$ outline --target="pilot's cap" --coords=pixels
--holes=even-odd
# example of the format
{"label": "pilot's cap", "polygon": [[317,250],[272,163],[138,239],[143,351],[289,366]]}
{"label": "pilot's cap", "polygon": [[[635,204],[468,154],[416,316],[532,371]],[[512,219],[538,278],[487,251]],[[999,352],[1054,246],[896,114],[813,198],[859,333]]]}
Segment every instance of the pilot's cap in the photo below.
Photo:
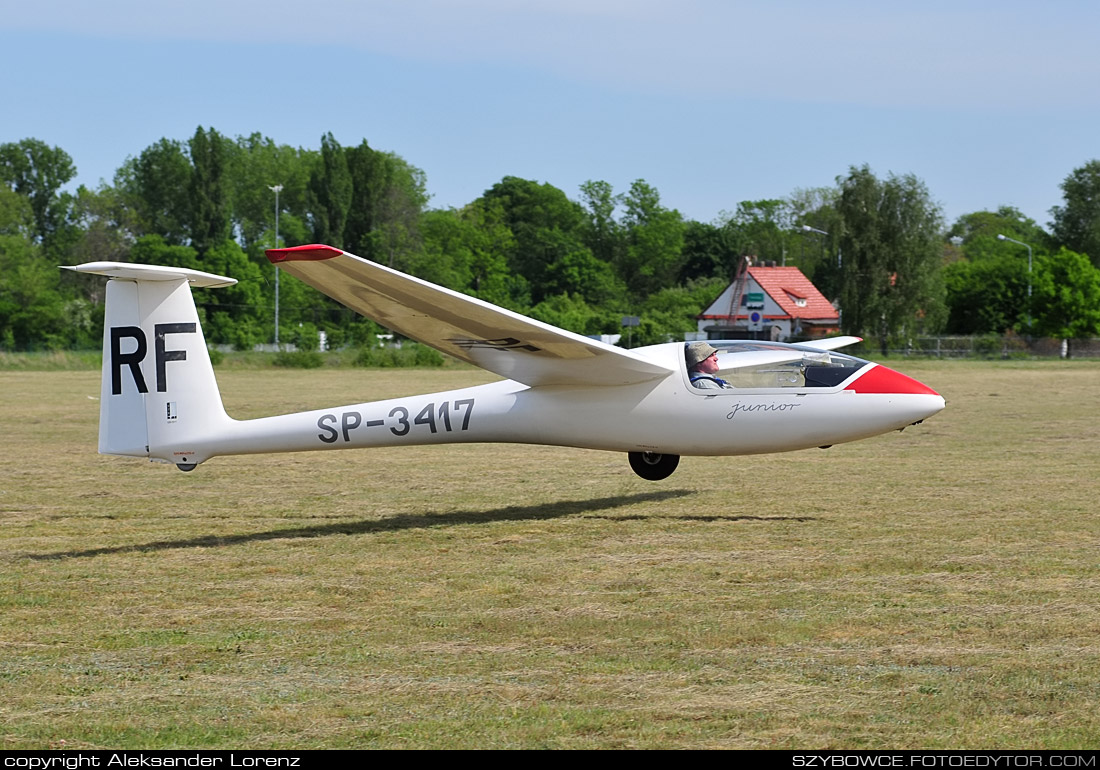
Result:
{"label": "pilot's cap", "polygon": [[695,342],[687,343],[685,347],[685,355],[687,366],[689,369],[708,358],[714,353],[718,352],[716,348],[704,341],[697,341]]}

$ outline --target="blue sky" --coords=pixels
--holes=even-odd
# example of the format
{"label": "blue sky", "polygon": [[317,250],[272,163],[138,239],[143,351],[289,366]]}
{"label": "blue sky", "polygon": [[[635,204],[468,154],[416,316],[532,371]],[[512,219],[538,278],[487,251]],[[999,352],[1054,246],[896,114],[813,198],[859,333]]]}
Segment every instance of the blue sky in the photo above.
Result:
{"label": "blue sky", "polygon": [[913,3],[699,0],[331,0],[246,2],[242,0],[97,0],[0,0],[0,143],[32,136],[67,150],[78,168],[78,182],[95,188],[131,156],[163,137],[186,140],[200,124],[233,137],[259,132],[279,143],[316,149],[325,131],[347,146],[366,140],[424,170],[434,207],[462,206],[508,174],[551,183],[576,200],[583,181],[602,178],[622,193],[639,177],[657,188],[664,204],[709,223],[744,200],[783,197],[798,189],[831,185],[853,165],[868,164],[877,175],[912,173],[924,181],[949,221],[970,212],[1010,204],[1045,226],[1062,197],[1059,185],[1073,169],[1100,156],[1100,3],[1056,0],[1040,2],[960,0]]}

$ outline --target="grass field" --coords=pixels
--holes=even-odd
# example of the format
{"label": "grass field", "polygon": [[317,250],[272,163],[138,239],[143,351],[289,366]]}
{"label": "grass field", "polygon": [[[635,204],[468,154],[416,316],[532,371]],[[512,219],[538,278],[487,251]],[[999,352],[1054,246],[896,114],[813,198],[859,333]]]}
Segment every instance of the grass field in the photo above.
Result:
{"label": "grass field", "polygon": [[[895,364],[945,394],[948,409],[919,427],[832,449],[746,458],[685,458],[672,478],[655,484],[635,478],[622,455],[544,447],[464,446],[216,458],[193,472],[96,453],[97,371],[0,371],[0,448],[0,736],[2,748],[1095,748],[1100,746],[1100,362],[916,362]],[[242,418],[487,382],[479,371],[226,371],[219,375],[229,413]]]}

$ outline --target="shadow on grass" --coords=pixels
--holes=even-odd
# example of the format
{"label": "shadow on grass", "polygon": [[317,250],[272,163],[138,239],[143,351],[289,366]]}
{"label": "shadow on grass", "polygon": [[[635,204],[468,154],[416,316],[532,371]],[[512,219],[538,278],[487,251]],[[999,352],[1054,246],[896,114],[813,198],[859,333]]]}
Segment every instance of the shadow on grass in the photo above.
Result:
{"label": "shadow on grass", "polygon": [[799,522],[814,521],[818,517],[810,516],[766,516],[744,515],[678,515],[662,516],[640,515],[612,516],[590,515],[583,518],[597,518],[622,521],[639,520],[651,520],[660,518],[693,521],[709,522],[722,521],[728,522],[741,521],[790,521]]}
{"label": "shadow on grass", "polygon": [[[489,511],[463,511],[439,513],[403,514],[382,519],[289,528],[235,535],[208,535],[194,538],[41,554],[25,554],[30,560],[54,560],[92,557],[111,554],[191,548],[221,547],[267,540],[310,538],[337,535],[357,535],[409,529],[468,525],[507,521],[542,520],[584,514],[589,518],[601,518],[626,521],[662,518],[704,521],[770,520],[775,517],[740,516],[635,514],[623,516],[597,515],[593,513],[645,503],[659,503],[696,494],[695,490],[680,489],[607,497],[591,500],[566,501],[527,506],[510,506]],[[781,517],[785,520],[807,521],[807,517]]]}

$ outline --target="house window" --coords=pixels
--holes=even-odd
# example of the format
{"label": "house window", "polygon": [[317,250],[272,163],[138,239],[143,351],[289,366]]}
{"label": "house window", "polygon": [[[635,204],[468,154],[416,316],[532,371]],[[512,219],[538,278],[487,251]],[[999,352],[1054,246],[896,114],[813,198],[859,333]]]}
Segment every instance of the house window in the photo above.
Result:
{"label": "house window", "polygon": [[797,307],[807,307],[807,300],[805,297],[799,296],[795,294],[788,290],[784,290],[790,300],[794,302]]}

